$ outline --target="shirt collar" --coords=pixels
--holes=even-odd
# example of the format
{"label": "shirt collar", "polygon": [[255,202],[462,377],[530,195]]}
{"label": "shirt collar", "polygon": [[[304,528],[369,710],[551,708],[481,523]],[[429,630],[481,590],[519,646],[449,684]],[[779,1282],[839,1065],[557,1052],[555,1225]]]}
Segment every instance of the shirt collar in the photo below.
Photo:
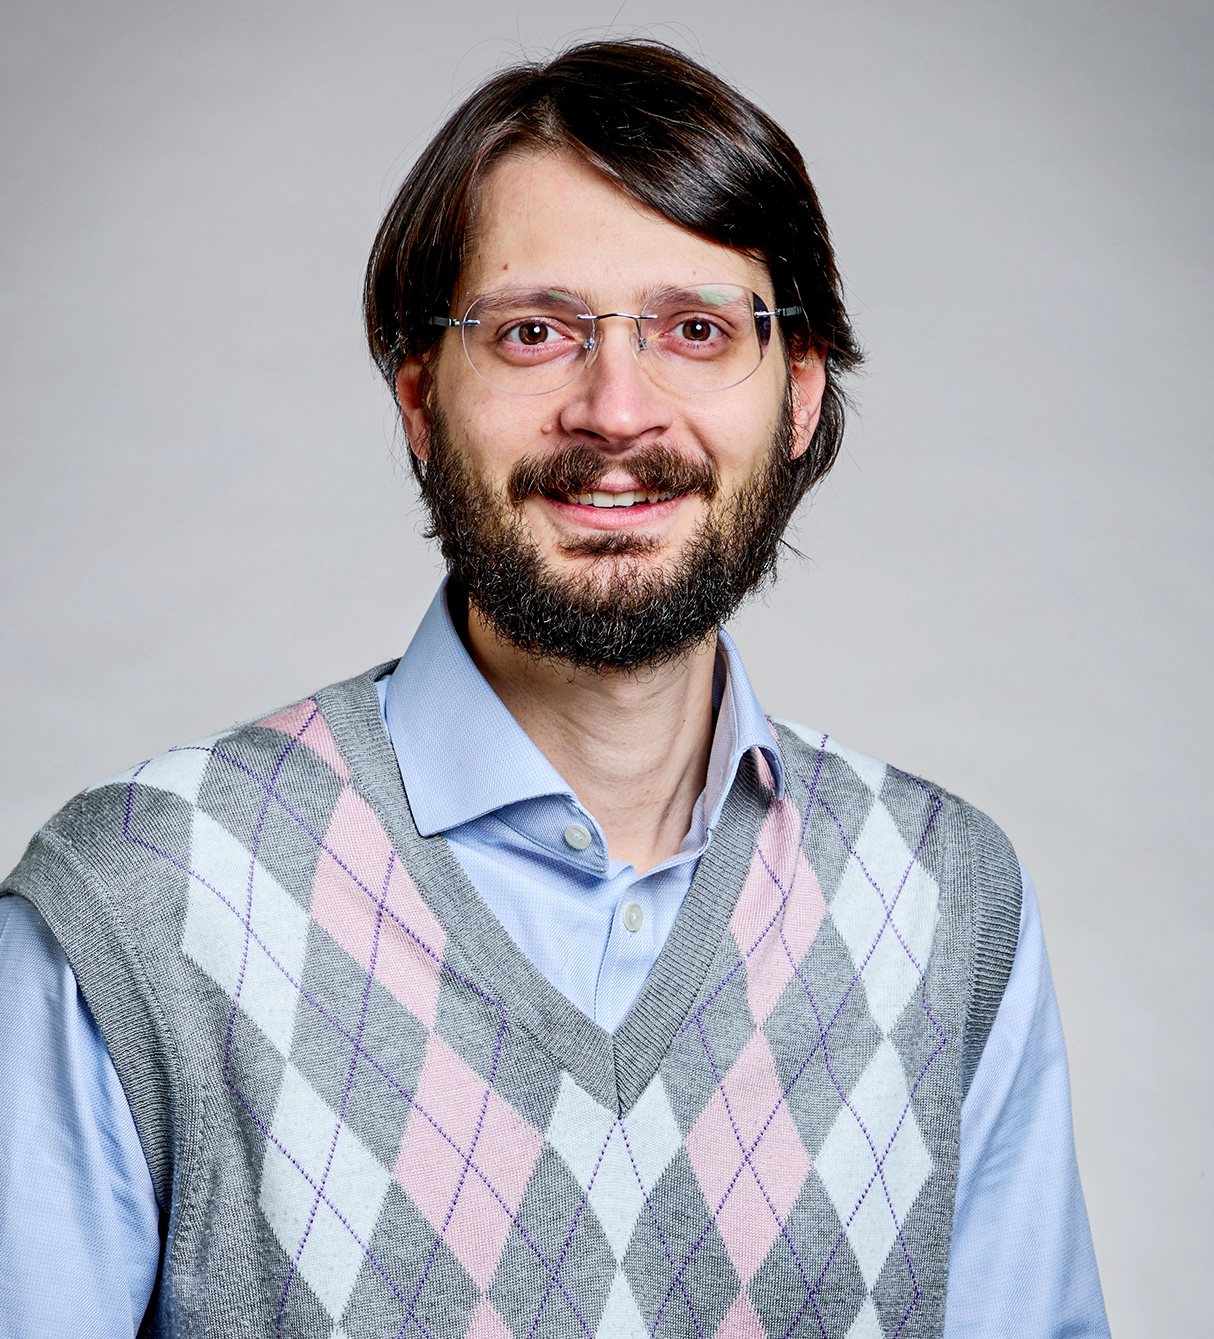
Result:
{"label": "shirt collar", "polygon": [[[575,798],[571,789],[506,708],[472,661],[452,621],[446,598],[448,583],[444,580],[399,664],[383,686],[384,715],[417,828],[424,837],[444,832],[511,804],[551,795]],[[753,692],[735,645],[724,630],[720,631],[717,669],[720,697],[703,801],[706,828],[714,829],[742,757],[752,746],[761,749],[772,772],[778,799],[783,797],[784,769],[774,734]]]}

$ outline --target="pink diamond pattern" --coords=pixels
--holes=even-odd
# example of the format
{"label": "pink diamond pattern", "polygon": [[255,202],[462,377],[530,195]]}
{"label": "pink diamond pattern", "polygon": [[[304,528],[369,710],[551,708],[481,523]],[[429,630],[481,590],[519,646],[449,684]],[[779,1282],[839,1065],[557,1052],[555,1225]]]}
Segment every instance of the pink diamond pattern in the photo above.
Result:
{"label": "pink diamond pattern", "polygon": [[349,781],[350,773],[328,725],[314,699],[307,699],[255,722],[262,727],[279,731],[303,743],[324,760],[342,780]]}
{"label": "pink diamond pattern", "polygon": [[511,1332],[491,1302],[486,1298],[482,1298],[465,1333],[465,1339],[513,1339]]}
{"label": "pink diamond pattern", "polygon": [[772,802],[760,833],[745,885],[730,922],[731,932],[747,965],[747,993],[749,1006],[756,1024],[761,1027],[773,1010],[814,939],[826,913],[826,904],[817,878],[802,850],[803,818],[792,800]]}
{"label": "pink diamond pattern", "polygon": [[[302,1098],[284,1112],[282,1093],[272,1126],[238,1087],[225,1060],[225,1079],[246,1112],[304,1181],[296,1196],[311,1211],[279,1300],[279,1326],[296,1270],[316,1286],[323,1302],[331,1260],[316,1264],[306,1252],[318,1209],[327,1212],[375,1270],[402,1307],[402,1336],[417,1312],[370,1247],[371,1231],[357,1225],[357,1211],[377,1214],[360,1184],[347,1188],[346,1098],[361,1056],[410,1101],[411,1112],[391,1173],[483,1291],[491,1282],[515,1226],[576,1313],[588,1338],[592,1334],[560,1276],[566,1253],[550,1262],[517,1215],[546,1138],[493,1089],[507,1027],[504,1009],[491,1076],[488,1082],[434,1032],[441,972],[468,984],[443,958],[447,937],[401,863],[375,813],[349,784],[340,792],[323,836],[296,813],[278,779],[289,759],[303,759],[298,742],[347,783],[350,774],[315,700],[307,700],[257,722],[288,737],[273,772],[264,779],[266,807],[277,802],[320,847],[312,892],[313,919],[430,1031],[416,1091],[410,1095],[361,1045],[371,981],[367,980],[358,1028],[351,1034],[303,985],[301,967],[271,954],[270,961],[292,987],[355,1046],[340,1110],[321,1109],[315,1169],[281,1141],[286,1117],[299,1118]],[[766,1332],[746,1289],[781,1233],[813,1166],[788,1109],[769,1043],[762,1030],[820,929],[827,908],[817,879],[802,851],[805,821],[793,802],[772,798],[739,903],[729,924],[741,958],[693,1018],[717,1087],[685,1139],[686,1150],[715,1224],[743,1286],[712,1339],[760,1339]],[[868,1269],[856,1210],[845,1231],[870,1286],[931,1164],[924,1149],[916,1160],[903,1155],[898,1129],[918,1132],[904,1082],[876,1112],[861,1082],[849,1098],[835,1085],[873,1157],[893,1218],[892,1229],[884,1223]],[[723,1075],[703,1024],[703,1010],[743,970],[755,1030],[732,1066]],[[191,865],[187,872],[222,900],[264,952],[248,902],[256,888],[213,887]],[[488,1298],[482,1296],[463,1339],[511,1339],[509,1328]],[[823,1277],[812,1283],[787,1233],[821,1331],[826,1332],[815,1296]],[[819,1155],[818,1172],[840,1211],[857,1196],[831,1192],[825,1150]],[[242,760],[207,750],[254,777]],[[759,755],[760,780],[771,790],[771,773]],[[690,1259],[687,1255],[670,1287],[673,1294]],[[835,816],[816,794],[816,772],[809,798]],[[897,1122],[889,1139],[878,1115]],[[863,1160],[862,1156],[835,1157],[849,1168]],[[149,851],[172,861],[172,854],[144,843]],[[345,1302],[328,1304],[335,1322]],[[242,966],[234,999],[247,985]],[[907,1317],[920,1299],[918,1280]],[[619,1339],[612,1321],[604,1339]],[[853,1132],[841,1113],[837,1129]],[[866,1196],[879,1207],[871,1181]],[[664,1247],[663,1224],[654,1219]]]}
{"label": "pink diamond pattern", "polygon": [[740,1277],[749,1283],[784,1226],[784,1221],[812,1166],[784,1101],[785,1096],[766,1036],[757,1029],[688,1133],[687,1152],[727,1250]]}
{"label": "pink diamond pattern", "polygon": [[368,805],[348,786],[338,798],[317,864],[311,910],[316,921],[367,970],[374,959],[374,976],[427,1027],[434,1027],[446,935],[389,844],[388,838]]}
{"label": "pink diamond pattern", "polygon": [[483,1289],[491,1280],[527,1184],[545,1138],[503,1099],[436,1034],[429,1042],[412,1111],[393,1174]]}
{"label": "pink diamond pattern", "polygon": [[738,1296],[729,1310],[722,1319],[715,1333],[715,1339],[767,1339],[766,1330],[753,1305],[748,1294],[743,1291]]}

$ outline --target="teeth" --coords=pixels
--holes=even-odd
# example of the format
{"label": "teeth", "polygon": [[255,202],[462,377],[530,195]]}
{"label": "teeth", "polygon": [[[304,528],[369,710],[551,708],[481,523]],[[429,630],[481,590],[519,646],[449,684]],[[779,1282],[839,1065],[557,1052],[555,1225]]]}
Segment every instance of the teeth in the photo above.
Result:
{"label": "teeth", "polygon": [[628,507],[641,503],[654,503],[671,499],[674,494],[637,490],[628,492],[612,493],[597,491],[569,495],[568,500],[579,505],[593,506],[601,508]]}

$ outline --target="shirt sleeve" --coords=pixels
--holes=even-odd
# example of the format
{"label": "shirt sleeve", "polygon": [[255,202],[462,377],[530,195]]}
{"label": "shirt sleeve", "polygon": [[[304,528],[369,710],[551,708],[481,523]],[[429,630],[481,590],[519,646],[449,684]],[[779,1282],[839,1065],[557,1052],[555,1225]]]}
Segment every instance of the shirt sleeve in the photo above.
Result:
{"label": "shirt sleeve", "polygon": [[1033,884],[1022,867],[1023,894],[1019,939],[1010,977],[991,1032],[962,1107],[958,1188],[955,1206],[944,1339],[1107,1339],[1109,1332],[1074,1149],[1066,1053]]}
{"label": "shirt sleeve", "polygon": [[130,1339],[140,1327],[153,1290],[160,1251],[158,1205],[130,1109],[100,1031],[80,993],[70,965],[40,914],[24,898],[0,897],[0,1339],[43,1339],[50,1335],[72,1335],[74,1339]]}

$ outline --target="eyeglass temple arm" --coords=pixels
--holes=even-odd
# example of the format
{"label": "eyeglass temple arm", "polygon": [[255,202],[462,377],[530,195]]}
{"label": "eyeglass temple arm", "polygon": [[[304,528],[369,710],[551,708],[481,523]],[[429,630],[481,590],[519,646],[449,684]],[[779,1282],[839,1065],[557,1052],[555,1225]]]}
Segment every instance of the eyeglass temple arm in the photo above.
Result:
{"label": "eyeglass temple arm", "polygon": [[[596,321],[610,317],[620,317],[637,321],[659,319],[651,314],[637,314],[618,312],[614,312],[594,316],[587,314],[579,315],[577,319],[585,321]],[[802,308],[797,305],[769,310],[765,309],[756,310],[754,314],[756,318],[776,316],[781,317],[790,317],[802,314]],[[459,324],[457,321],[449,324]]]}
{"label": "eyeglass temple arm", "polygon": [[480,322],[474,319],[468,320],[463,320],[439,316],[432,316],[430,319],[430,324],[440,327],[447,328],[453,328],[475,326],[479,326]]}

